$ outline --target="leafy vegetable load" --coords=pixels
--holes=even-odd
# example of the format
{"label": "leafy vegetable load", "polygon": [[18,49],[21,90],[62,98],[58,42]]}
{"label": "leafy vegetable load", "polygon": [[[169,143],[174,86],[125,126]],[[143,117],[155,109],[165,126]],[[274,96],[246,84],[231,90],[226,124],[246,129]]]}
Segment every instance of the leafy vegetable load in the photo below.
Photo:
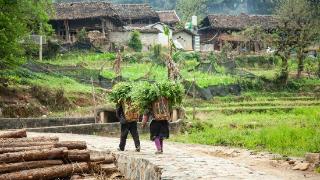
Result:
{"label": "leafy vegetable load", "polygon": [[152,85],[148,82],[142,82],[135,84],[134,89],[133,87],[131,95],[134,106],[138,107],[138,108],[142,114],[147,108],[148,110],[152,102],[156,100],[157,98],[158,91],[159,91],[156,86]]}
{"label": "leafy vegetable load", "polygon": [[[114,86],[111,94],[110,92],[109,99],[113,102],[118,103],[130,101],[130,105],[132,109],[136,109],[141,113],[153,106],[155,102],[166,102],[168,110],[164,110],[166,111],[171,110],[173,106],[179,106],[182,102],[183,97],[185,92],[183,87],[180,83],[176,83],[172,81],[161,81],[163,82],[152,83],[146,82],[124,83],[120,83]],[[164,107],[161,104],[156,107]]]}
{"label": "leafy vegetable load", "polygon": [[132,87],[131,83],[121,82],[120,82],[113,87],[112,91],[109,95],[109,100],[113,102],[118,104],[131,99],[130,95]]}

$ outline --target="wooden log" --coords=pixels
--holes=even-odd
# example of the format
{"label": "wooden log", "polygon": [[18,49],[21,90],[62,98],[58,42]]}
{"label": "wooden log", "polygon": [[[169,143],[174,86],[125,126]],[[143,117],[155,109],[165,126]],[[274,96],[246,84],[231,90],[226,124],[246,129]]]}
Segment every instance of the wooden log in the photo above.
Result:
{"label": "wooden log", "polygon": [[89,167],[87,163],[76,163],[74,164],[69,164],[53,166],[44,168],[40,168],[28,170],[21,171],[19,172],[14,172],[0,175],[0,180],[9,180],[7,179],[14,180],[31,180],[48,179],[52,179],[66,177],[73,175],[71,174],[80,173],[85,173],[89,171]]}
{"label": "wooden log", "polygon": [[25,162],[13,163],[5,164],[7,163],[0,164],[0,173],[7,173],[17,171],[25,170],[29,169],[42,168],[51,166],[56,165],[62,165],[63,163],[63,161],[61,160],[43,160],[41,161],[31,161]]}
{"label": "wooden log", "polygon": [[25,129],[21,129],[21,130],[10,131],[6,131],[0,132],[0,138],[20,138],[27,137],[26,131]]}
{"label": "wooden log", "polygon": [[59,138],[57,137],[48,137],[40,136],[40,137],[24,138],[10,138],[0,139],[0,144],[11,143],[33,142],[58,142],[59,140]]}
{"label": "wooden log", "polygon": [[64,156],[64,150],[66,150],[66,148],[52,148],[54,149],[35,150],[28,151],[22,152],[18,152],[1,154],[0,157],[0,162],[10,163],[11,162],[19,162],[28,161],[45,160],[62,159]]}
{"label": "wooden log", "polygon": [[101,164],[100,167],[101,171],[106,175],[109,175],[118,171],[117,166],[116,168],[115,164]]}
{"label": "wooden log", "polygon": [[53,145],[57,148],[64,147],[68,148],[70,150],[77,149],[82,150],[87,148],[86,142],[84,141],[67,141],[55,142],[51,140],[52,141],[44,141],[18,142],[14,142],[0,143],[0,147],[25,147],[36,146]]}
{"label": "wooden log", "polygon": [[103,156],[94,156],[92,157],[91,155],[90,160],[90,162],[98,162],[106,160],[105,159],[105,157]]}
{"label": "wooden log", "polygon": [[57,142],[55,145],[56,148],[63,147],[65,147],[69,149],[70,150],[76,149],[81,150],[87,149],[87,146],[85,141],[59,141],[61,142]]}
{"label": "wooden log", "polygon": [[4,143],[0,143],[0,147],[4,148],[11,147],[25,147],[38,146],[53,145],[55,144],[55,142],[49,141],[38,141],[36,142],[20,142]]}
{"label": "wooden log", "polygon": [[54,145],[45,145],[41,146],[37,146],[23,147],[10,147],[0,148],[0,154],[7,153],[26,151],[34,150],[49,149],[54,148]]}
{"label": "wooden log", "polygon": [[115,158],[112,156],[93,156],[95,157],[90,157],[90,162],[100,164],[110,164],[115,162]]}
{"label": "wooden log", "polygon": [[67,161],[72,162],[90,162],[90,152],[87,150],[65,150],[64,153],[67,154],[66,159]]}

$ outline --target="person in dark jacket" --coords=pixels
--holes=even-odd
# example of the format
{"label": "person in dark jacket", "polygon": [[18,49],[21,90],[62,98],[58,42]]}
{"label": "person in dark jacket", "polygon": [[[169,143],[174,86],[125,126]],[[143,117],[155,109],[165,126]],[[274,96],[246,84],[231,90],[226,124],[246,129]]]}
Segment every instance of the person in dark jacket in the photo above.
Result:
{"label": "person in dark jacket", "polygon": [[129,131],[133,138],[137,153],[138,152],[140,152],[140,143],[139,136],[137,128],[137,121],[127,122],[126,118],[125,117],[122,105],[117,105],[116,112],[116,116],[119,120],[121,125],[121,131],[120,142],[118,150],[120,151],[124,151],[125,149],[126,141]]}

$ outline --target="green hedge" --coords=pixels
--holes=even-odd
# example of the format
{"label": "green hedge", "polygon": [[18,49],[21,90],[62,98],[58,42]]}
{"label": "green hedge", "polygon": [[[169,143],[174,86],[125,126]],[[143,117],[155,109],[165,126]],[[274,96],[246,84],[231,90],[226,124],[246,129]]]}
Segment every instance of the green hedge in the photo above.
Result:
{"label": "green hedge", "polygon": [[274,56],[258,56],[254,55],[256,56],[239,56],[235,58],[237,66],[240,67],[260,67],[269,68],[274,66],[279,63],[279,59]]}

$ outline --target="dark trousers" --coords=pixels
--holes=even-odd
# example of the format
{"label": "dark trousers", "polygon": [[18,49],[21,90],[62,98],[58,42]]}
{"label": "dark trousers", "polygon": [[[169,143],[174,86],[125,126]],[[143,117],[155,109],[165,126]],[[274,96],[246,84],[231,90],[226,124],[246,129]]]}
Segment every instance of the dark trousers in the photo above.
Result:
{"label": "dark trousers", "polygon": [[137,122],[128,122],[130,123],[121,124],[121,134],[119,147],[122,151],[123,150],[125,149],[126,141],[129,131],[130,133],[133,138],[135,145],[136,148],[140,148],[140,143],[139,136],[137,128]]}

